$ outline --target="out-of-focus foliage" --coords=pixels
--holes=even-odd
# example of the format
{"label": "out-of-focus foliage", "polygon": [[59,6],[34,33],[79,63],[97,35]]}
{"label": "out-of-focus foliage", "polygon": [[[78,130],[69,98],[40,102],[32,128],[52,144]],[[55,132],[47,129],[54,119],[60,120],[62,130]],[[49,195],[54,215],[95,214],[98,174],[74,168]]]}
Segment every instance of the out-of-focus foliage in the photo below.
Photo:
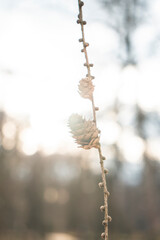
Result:
{"label": "out-of-focus foliage", "polygon": [[104,8],[104,11],[106,11],[106,22],[109,27],[115,31],[119,40],[119,51],[117,54],[123,67],[124,67],[130,64],[135,65],[136,65],[138,60],[136,55],[135,52],[135,46],[134,37],[135,31],[143,22],[147,17],[147,6],[148,0],[101,0],[102,3]]}

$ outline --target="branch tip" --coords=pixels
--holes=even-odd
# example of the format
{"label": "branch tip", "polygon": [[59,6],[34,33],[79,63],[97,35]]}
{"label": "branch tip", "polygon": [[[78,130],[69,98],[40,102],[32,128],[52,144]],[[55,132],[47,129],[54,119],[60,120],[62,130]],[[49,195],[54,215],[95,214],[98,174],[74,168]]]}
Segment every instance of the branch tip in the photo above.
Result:
{"label": "branch tip", "polygon": [[84,6],[84,2],[80,1],[79,4],[80,7]]}

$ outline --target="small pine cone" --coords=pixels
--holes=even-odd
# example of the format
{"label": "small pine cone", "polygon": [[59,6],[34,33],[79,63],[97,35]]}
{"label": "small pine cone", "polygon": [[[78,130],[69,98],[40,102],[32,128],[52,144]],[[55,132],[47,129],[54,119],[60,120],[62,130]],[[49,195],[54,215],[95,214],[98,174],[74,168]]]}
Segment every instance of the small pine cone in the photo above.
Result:
{"label": "small pine cone", "polygon": [[87,98],[91,100],[92,99],[92,95],[94,90],[94,86],[92,82],[91,78],[87,77],[82,79],[79,81],[78,90],[79,88],[79,93],[83,98]]}
{"label": "small pine cone", "polygon": [[81,148],[88,149],[90,149],[94,147],[97,148],[99,148],[99,141],[98,130],[94,122],[89,120],[88,121],[86,120],[81,116],[77,114],[72,114],[69,120],[68,124],[71,130],[71,132],[77,144],[79,144]]}

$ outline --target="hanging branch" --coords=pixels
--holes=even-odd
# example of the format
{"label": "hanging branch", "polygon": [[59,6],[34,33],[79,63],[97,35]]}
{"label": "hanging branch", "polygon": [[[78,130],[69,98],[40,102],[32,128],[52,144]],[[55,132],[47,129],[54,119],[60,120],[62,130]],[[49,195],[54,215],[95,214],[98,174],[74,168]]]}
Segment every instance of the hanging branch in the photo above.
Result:
{"label": "hanging branch", "polygon": [[85,41],[84,26],[87,22],[83,20],[83,17],[82,8],[84,4],[85,3],[80,0],[78,0],[79,11],[77,23],[80,24],[81,28],[82,36],[83,37],[78,40],[83,44],[83,49],[80,51],[84,53],[86,62],[85,61],[84,65],[87,69],[87,73],[86,77],[80,80],[78,88],[79,89],[79,93],[83,98],[87,98],[91,101],[92,105],[93,116],[93,120],[87,120],[77,114],[73,114],[69,119],[69,126],[74,139],[76,140],[76,143],[80,145],[79,147],[86,149],[97,148],[98,150],[99,157],[100,163],[101,168],[102,182],[98,183],[99,187],[103,189],[104,199],[104,205],[100,207],[100,211],[104,212],[104,220],[101,222],[104,226],[104,231],[101,235],[102,239],[108,240],[108,223],[112,220],[110,216],[108,214],[108,198],[110,194],[107,189],[106,176],[108,172],[108,170],[104,168],[104,163],[102,162],[106,159],[102,154],[99,132],[100,133],[101,132],[97,129],[97,125],[96,112],[100,109],[97,107],[95,107],[93,94],[94,90],[94,86],[92,82],[94,78],[91,74],[91,67],[93,67],[93,64],[90,64],[89,61],[87,50],[88,45],[90,44]]}

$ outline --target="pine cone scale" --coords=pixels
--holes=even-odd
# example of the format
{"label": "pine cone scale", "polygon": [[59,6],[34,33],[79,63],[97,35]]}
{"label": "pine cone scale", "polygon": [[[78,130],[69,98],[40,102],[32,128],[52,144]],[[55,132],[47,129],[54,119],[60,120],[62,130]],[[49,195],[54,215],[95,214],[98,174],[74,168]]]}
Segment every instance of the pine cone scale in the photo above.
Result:
{"label": "pine cone scale", "polygon": [[91,100],[93,95],[94,87],[93,82],[92,84],[92,79],[88,77],[84,78],[79,81],[79,87],[78,85],[79,93],[83,98],[87,98]]}
{"label": "pine cone scale", "polygon": [[99,147],[99,135],[98,137],[99,132],[94,122],[89,120],[88,121],[81,116],[77,114],[73,114],[69,119],[69,120],[68,124],[71,130],[72,131],[70,131],[76,143],[80,145],[79,147],[86,149],[97,148]]}

